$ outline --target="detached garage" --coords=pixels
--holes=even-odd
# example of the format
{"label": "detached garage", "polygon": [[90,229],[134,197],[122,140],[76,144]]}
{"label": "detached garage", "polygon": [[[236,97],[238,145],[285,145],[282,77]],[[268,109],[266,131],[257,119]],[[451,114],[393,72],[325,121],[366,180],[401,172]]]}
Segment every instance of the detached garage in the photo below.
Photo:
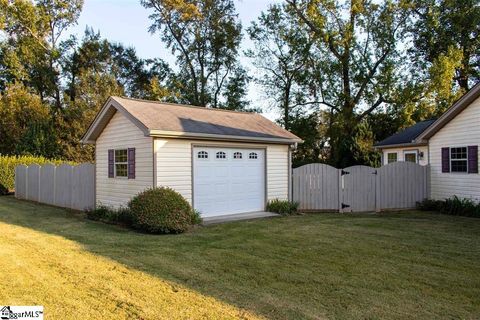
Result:
{"label": "detached garage", "polygon": [[277,199],[290,199],[291,150],[302,140],[259,114],[222,110],[116,97],[110,97],[100,111],[82,139],[84,143],[95,144],[96,184],[96,203],[113,207],[125,206],[132,197],[147,188],[158,186],[168,186],[182,194],[204,217],[208,217],[265,210],[266,201]]}

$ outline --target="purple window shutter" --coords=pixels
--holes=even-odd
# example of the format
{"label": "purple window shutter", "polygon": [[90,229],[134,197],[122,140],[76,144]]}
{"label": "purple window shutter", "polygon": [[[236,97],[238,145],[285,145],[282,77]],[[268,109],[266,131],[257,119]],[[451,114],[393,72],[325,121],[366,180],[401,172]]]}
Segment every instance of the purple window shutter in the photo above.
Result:
{"label": "purple window shutter", "polygon": [[468,173],[478,173],[478,146],[468,146]]}
{"label": "purple window shutter", "polygon": [[443,173],[447,173],[450,172],[450,148],[446,147],[441,149],[441,157],[442,171]]}
{"label": "purple window shutter", "polygon": [[135,179],[135,148],[128,148],[128,179]]}
{"label": "purple window shutter", "polygon": [[109,149],[108,152],[108,177],[110,178],[114,178],[114,151],[113,149]]}

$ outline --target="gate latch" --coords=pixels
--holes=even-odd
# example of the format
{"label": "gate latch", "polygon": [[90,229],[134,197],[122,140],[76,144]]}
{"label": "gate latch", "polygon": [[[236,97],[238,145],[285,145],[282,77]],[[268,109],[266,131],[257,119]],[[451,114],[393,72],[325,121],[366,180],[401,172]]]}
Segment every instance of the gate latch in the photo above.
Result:
{"label": "gate latch", "polygon": [[343,209],[348,208],[351,206],[344,203],[341,204],[342,208]]}
{"label": "gate latch", "polygon": [[347,175],[351,173],[349,172],[348,172],[342,169],[341,172],[342,177],[343,175]]}

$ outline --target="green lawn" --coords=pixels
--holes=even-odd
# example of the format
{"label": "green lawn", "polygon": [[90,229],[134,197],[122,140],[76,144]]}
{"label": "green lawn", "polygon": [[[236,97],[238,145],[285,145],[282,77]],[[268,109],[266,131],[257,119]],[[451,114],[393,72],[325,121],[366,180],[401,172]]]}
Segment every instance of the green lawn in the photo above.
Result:
{"label": "green lawn", "polygon": [[364,215],[319,214],[233,223],[201,227],[182,235],[149,235],[86,220],[80,215],[60,209],[15,200],[11,197],[0,197],[0,304],[30,305],[35,304],[45,305],[46,319],[142,318],[147,319],[178,318],[190,319],[197,318],[215,319],[234,318],[309,319],[335,318],[340,319],[399,319],[480,318],[480,219],[446,216],[415,212]]}

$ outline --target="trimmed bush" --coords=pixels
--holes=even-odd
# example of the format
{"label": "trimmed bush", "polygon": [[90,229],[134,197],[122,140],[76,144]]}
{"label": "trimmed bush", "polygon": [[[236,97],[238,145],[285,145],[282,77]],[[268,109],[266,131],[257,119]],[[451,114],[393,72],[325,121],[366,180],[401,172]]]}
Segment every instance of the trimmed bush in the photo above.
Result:
{"label": "trimmed bush", "polygon": [[131,200],[128,206],[132,215],[133,222],[133,226],[140,230],[151,233],[180,233],[185,231],[195,224],[199,222],[199,215],[192,208],[182,195],[170,188],[164,187],[148,189],[140,193]]}
{"label": "trimmed bush", "polygon": [[417,209],[425,211],[434,211],[439,212],[443,214],[463,216],[474,217],[480,218],[480,204],[475,202],[470,199],[460,198],[456,196],[452,196],[454,197],[444,200],[433,200],[425,199],[424,201],[417,203]]}
{"label": "trimmed bush", "polygon": [[277,213],[283,215],[292,215],[297,213],[298,209],[299,203],[286,200],[283,200],[276,199],[269,201],[267,204],[267,211]]}
{"label": "trimmed bush", "polygon": [[66,163],[74,165],[76,163],[67,161],[60,160],[56,160],[48,159],[43,157],[27,156],[4,156],[0,155],[0,195],[9,193],[14,191],[15,177],[15,167],[22,164],[27,166],[31,164],[35,163],[39,165],[43,165],[49,163],[56,165]]}

